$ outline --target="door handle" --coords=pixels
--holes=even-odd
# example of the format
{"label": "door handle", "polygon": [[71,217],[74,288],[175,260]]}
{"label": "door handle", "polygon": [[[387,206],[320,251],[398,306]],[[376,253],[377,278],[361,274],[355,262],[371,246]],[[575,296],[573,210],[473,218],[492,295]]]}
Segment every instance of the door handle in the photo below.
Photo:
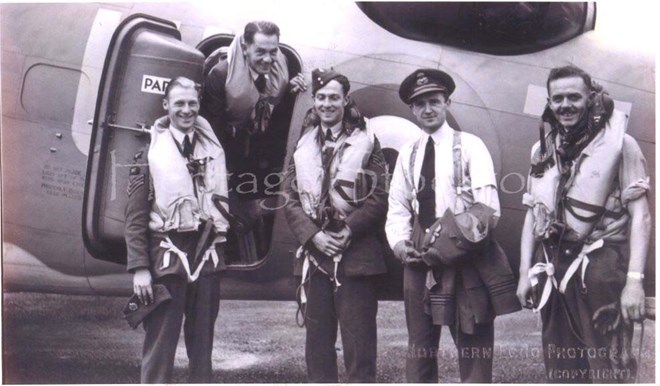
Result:
{"label": "door handle", "polygon": [[150,133],[148,126],[143,123],[140,122],[136,123],[137,127],[133,127],[127,126],[111,123],[106,123],[107,127],[115,129],[119,129],[137,132],[143,134],[147,133],[146,134]]}

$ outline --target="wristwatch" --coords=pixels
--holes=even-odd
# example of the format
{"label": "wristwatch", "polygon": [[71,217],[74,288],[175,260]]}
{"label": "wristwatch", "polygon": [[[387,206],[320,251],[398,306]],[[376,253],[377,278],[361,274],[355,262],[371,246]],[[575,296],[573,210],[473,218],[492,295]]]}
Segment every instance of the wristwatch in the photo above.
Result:
{"label": "wristwatch", "polygon": [[638,280],[640,280],[644,279],[644,274],[639,272],[635,272],[629,271],[627,274],[627,278]]}

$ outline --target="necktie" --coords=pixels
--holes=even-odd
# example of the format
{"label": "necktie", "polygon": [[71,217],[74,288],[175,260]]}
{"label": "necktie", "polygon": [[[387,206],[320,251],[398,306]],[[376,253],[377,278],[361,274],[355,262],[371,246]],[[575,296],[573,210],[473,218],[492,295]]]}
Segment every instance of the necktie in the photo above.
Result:
{"label": "necktie", "polygon": [[426,145],[424,157],[422,165],[418,187],[418,193],[417,197],[419,204],[419,224],[425,229],[430,227],[435,220],[435,193],[433,187],[433,183],[435,176],[435,152],[433,139],[429,137]]}
{"label": "necktie", "polygon": [[325,138],[326,141],[335,142],[335,140],[333,136],[332,137],[332,133],[331,129],[327,129],[326,133]]}
{"label": "necktie", "polygon": [[[322,152],[322,166],[324,170],[324,177],[322,183],[322,194],[327,198],[326,194],[330,187],[330,166],[335,147],[334,140],[332,138],[331,131],[332,130],[328,129],[325,134],[325,139],[326,143]],[[323,207],[329,205],[328,201],[324,199]]]}
{"label": "necktie", "polygon": [[190,159],[192,155],[193,151],[193,147],[188,135],[184,135],[183,148],[183,156],[188,159]]}
{"label": "necktie", "polygon": [[259,93],[264,93],[266,84],[265,74],[260,74],[255,81],[255,85]]}
{"label": "necktie", "polygon": [[322,163],[323,167],[327,170],[329,169],[329,165],[334,152],[334,146],[332,145],[326,145],[322,153]]}

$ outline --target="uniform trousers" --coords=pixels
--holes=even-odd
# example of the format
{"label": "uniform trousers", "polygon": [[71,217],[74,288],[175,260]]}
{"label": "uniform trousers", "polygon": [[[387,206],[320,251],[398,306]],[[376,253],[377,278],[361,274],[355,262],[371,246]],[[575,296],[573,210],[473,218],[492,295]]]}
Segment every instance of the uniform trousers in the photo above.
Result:
{"label": "uniform trousers", "polygon": [[374,383],[376,378],[377,332],[376,318],[378,305],[377,300],[377,276],[346,277],[340,264],[338,277],[341,286],[336,290],[331,278],[314,267],[310,267],[309,284],[304,286],[308,297],[305,312],[306,339],[305,356],[309,381],[314,383],[338,383],[337,353],[335,348],[338,324],[341,331],[345,365],[349,383]]}
{"label": "uniform trousers", "polygon": [[[564,295],[553,289],[547,303],[541,311],[543,325],[542,336],[547,382],[560,383],[608,383],[635,380],[635,364],[630,362],[630,347],[621,343],[624,334],[632,338],[632,325],[626,326],[621,322],[615,331],[603,334],[594,328],[593,317],[595,312],[603,306],[612,305],[618,314],[620,297],[625,282],[626,268],[625,261],[618,246],[607,245],[589,254],[589,263],[585,272],[584,287],[579,269],[569,282]],[[547,243],[546,250],[555,268],[555,277],[559,283],[570,264],[580,251],[581,245],[563,243],[561,247]],[[542,249],[538,249],[536,261],[543,261]],[[543,288],[544,280],[539,283],[539,289]]]}
{"label": "uniform trousers", "polygon": [[[438,383],[438,351],[441,329],[441,325],[434,325],[431,315],[425,313],[425,298],[426,268],[414,268],[404,266],[404,301],[407,327],[409,336],[408,351],[406,358],[406,382],[411,383]],[[460,377],[462,382],[477,383],[492,383],[492,371],[494,336],[494,322],[479,324],[475,324],[475,334],[467,334],[461,331],[456,324],[450,327],[450,332],[458,350],[458,360]]]}
{"label": "uniform trousers", "polygon": [[[178,275],[168,275],[154,279],[154,284],[164,284],[172,295],[171,301],[163,303],[145,318],[144,327],[146,334],[143,349],[141,376],[141,383],[171,383],[176,350],[181,330],[183,324],[186,349],[189,360],[189,382],[201,382],[208,383],[212,381],[212,354],[215,322],[219,313],[220,291],[220,275],[216,273],[209,275],[201,275],[194,283],[188,283],[185,277]],[[196,237],[178,237],[172,241],[182,250],[192,257],[196,244]]]}

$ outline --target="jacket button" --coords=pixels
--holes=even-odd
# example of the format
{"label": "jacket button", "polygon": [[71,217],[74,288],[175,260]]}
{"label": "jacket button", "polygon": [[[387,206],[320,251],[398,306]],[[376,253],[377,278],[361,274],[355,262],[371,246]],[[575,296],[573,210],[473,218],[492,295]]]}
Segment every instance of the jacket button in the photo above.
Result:
{"label": "jacket button", "polygon": [[563,252],[567,255],[570,255],[571,254],[571,250],[569,249],[567,249]]}

